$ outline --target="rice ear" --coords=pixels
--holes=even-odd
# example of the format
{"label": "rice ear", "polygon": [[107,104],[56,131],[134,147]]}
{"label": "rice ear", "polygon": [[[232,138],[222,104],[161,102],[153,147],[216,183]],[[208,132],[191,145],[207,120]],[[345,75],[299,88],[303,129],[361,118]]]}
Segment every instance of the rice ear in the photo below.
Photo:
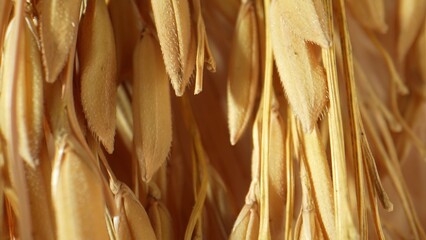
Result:
{"label": "rice ear", "polygon": [[100,177],[93,164],[79,144],[72,137],[66,136],[58,143],[57,153],[54,165],[52,181],[52,191],[53,203],[57,228],[57,239],[83,239],[88,236],[94,239],[108,239],[108,233],[104,215],[106,206]]}
{"label": "rice ear", "polygon": [[326,80],[324,70],[316,58],[313,45],[305,42],[300,38],[294,35],[289,28],[283,22],[282,16],[279,11],[279,1],[274,1],[271,5],[271,10],[270,14],[271,22],[271,38],[274,56],[275,60],[283,87],[292,110],[302,124],[305,131],[311,131],[314,127],[319,117],[325,108],[327,100],[327,93]]}
{"label": "rice ear", "polygon": [[114,35],[107,7],[104,0],[96,0],[94,1],[89,1],[85,14],[82,19],[78,37],[77,48],[81,74],[81,100],[85,116],[87,120],[89,128],[99,139],[109,153],[113,153],[116,122],[116,93],[117,89],[116,84],[117,71],[116,54]]}
{"label": "rice ear", "polygon": [[245,130],[252,114],[257,93],[257,89],[259,78],[259,46],[257,26],[255,9],[253,2],[247,2],[242,5],[239,11],[231,48],[227,88],[228,124],[230,135],[230,141],[232,145],[235,145]]}
{"label": "rice ear", "polygon": [[184,92],[190,76],[187,73],[189,55],[191,54],[191,40],[192,36],[191,25],[191,21],[188,0],[165,0],[163,1],[151,0],[151,4],[153,12],[156,27],[166,70],[171,80],[171,82],[177,96],[182,96]]}
{"label": "rice ear", "polygon": [[77,27],[79,24],[80,11],[82,2],[81,0],[72,1],[64,0],[56,0],[48,1],[44,0],[39,2],[38,7],[38,11],[40,15],[40,34],[42,50],[43,62],[45,70],[45,74],[47,82],[55,82],[67,61],[69,52],[77,36]]}
{"label": "rice ear", "polygon": [[134,91],[133,106],[134,144],[143,180],[148,182],[155,173],[166,160],[170,149],[172,138],[172,131],[170,93],[170,89],[164,64],[161,56],[160,47],[150,32],[147,32],[136,47],[134,58],[134,74],[133,87]]}
{"label": "rice ear", "polygon": [[[156,239],[155,234],[150,221],[146,212],[144,208],[138,200],[134,194],[125,184],[121,183],[120,190],[116,197],[116,201],[122,202],[123,218],[122,217],[123,224],[127,224],[128,229],[130,234],[130,239]],[[126,226],[122,226],[123,229]]]}

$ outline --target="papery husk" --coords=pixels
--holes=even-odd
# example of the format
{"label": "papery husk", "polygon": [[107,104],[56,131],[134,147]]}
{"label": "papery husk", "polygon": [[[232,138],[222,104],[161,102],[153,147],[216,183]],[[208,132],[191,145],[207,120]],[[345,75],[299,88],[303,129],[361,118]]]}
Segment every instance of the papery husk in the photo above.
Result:
{"label": "papery husk", "polygon": [[85,14],[82,19],[79,31],[77,45],[77,50],[80,66],[81,96],[81,100],[84,112],[89,128],[99,139],[109,153],[113,153],[116,122],[116,112],[117,70],[116,49],[113,30],[106,4],[103,0],[98,0],[94,1],[89,1]]}
{"label": "papery husk", "polygon": [[134,75],[133,86],[134,90],[133,109],[134,141],[134,145],[139,163],[142,177],[144,181],[149,181],[153,175],[167,159],[171,145],[172,137],[171,107],[170,98],[170,88],[165,68],[161,56],[160,47],[152,34],[148,33],[140,40],[136,48],[134,58]]}
{"label": "papery husk", "polygon": [[81,0],[74,1],[62,0],[41,0],[37,5],[37,9],[40,15],[40,37],[42,48],[43,63],[45,70],[45,77],[48,82],[52,82],[56,81],[60,73],[64,68],[68,58],[69,53],[77,36],[77,27],[80,21]]}

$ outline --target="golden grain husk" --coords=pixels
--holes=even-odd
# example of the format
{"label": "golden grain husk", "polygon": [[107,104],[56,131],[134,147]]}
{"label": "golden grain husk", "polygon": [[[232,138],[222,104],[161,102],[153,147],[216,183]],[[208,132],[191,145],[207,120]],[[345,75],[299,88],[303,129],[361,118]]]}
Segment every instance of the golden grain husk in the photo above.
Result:
{"label": "golden grain husk", "polygon": [[291,26],[286,25],[284,16],[280,11],[279,1],[274,1],[271,5],[270,20],[271,18],[271,38],[273,51],[275,60],[282,84],[285,90],[290,106],[297,117],[302,124],[305,131],[311,131],[316,123],[320,115],[324,110],[327,100],[326,95],[327,91],[325,75],[323,68],[317,59],[315,52],[315,46],[304,41],[304,39],[292,33]]}
{"label": "golden grain husk", "polygon": [[80,12],[82,1],[80,0],[75,1],[61,0],[41,0],[37,5],[37,9],[40,15],[40,36],[42,48],[43,63],[45,70],[45,77],[48,82],[55,82],[67,62],[68,56],[74,42],[77,37],[77,28],[79,24]]}
{"label": "golden grain husk", "polygon": [[230,135],[230,141],[232,145],[235,145],[245,130],[251,117],[255,103],[259,78],[259,46],[257,26],[255,9],[253,2],[248,2],[241,5],[238,16],[231,49],[228,77],[227,90],[228,124]]}
{"label": "golden grain husk", "polygon": [[165,66],[173,87],[177,96],[182,96],[189,81],[189,78],[193,70],[195,62],[187,61],[191,58],[195,58],[196,52],[191,49],[191,43],[193,36],[188,0],[170,0],[160,1],[152,0],[151,2],[154,18]]}
{"label": "golden grain husk", "polygon": [[117,71],[116,55],[114,35],[107,7],[103,0],[89,1],[87,8],[80,25],[77,44],[77,52],[80,65],[81,93],[81,100],[84,112],[90,129],[99,139],[109,153],[112,153],[114,146],[114,140],[116,124],[116,93],[117,89],[116,85]]}
{"label": "golden grain husk", "polygon": [[123,183],[115,183],[120,186],[118,186],[118,191],[115,195],[115,200],[117,205],[120,211],[120,215],[118,229],[119,239],[146,239],[153,240],[157,239],[155,235],[154,230],[149,219],[146,211],[139,201],[135,195],[129,187]]}
{"label": "golden grain husk", "polygon": [[165,67],[161,55],[160,47],[152,34],[148,32],[143,37],[137,44],[133,61],[134,70],[133,89],[134,93],[133,106],[134,146],[139,163],[141,174],[144,181],[149,181],[155,173],[166,160],[170,149],[172,138],[171,106],[170,101],[170,88]]}
{"label": "golden grain husk", "polygon": [[108,239],[108,233],[105,218],[105,202],[101,178],[92,161],[74,138],[65,136],[62,140],[57,143],[58,146],[55,159],[52,180],[52,197],[57,228],[57,239],[83,239],[89,235],[94,239]]}

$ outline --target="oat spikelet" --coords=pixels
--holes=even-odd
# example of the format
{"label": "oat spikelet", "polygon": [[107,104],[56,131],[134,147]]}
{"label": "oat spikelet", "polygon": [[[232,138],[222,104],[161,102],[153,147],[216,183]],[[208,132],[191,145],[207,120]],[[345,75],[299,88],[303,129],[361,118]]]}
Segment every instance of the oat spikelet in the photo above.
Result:
{"label": "oat spikelet", "polygon": [[77,46],[81,69],[81,99],[84,111],[89,127],[99,139],[110,154],[113,151],[116,122],[116,77],[117,73],[115,44],[113,31],[106,4],[103,0],[89,1],[86,12],[82,20],[79,32]]}
{"label": "oat spikelet", "polygon": [[39,7],[38,11],[40,14],[40,31],[43,55],[43,63],[45,68],[46,80],[49,82],[54,82],[64,67],[68,57],[69,52],[76,37],[77,33],[77,27],[79,23],[81,0],[72,1],[66,0],[41,0],[37,6]]}
{"label": "oat spikelet", "polygon": [[102,181],[92,162],[87,156],[84,151],[72,137],[64,137],[58,144],[54,168],[52,178],[52,195],[57,228],[57,239],[84,239],[89,236],[93,239],[108,239],[108,233],[104,215],[105,213],[105,204],[104,195],[102,191]]}
{"label": "oat spikelet", "polygon": [[326,102],[326,81],[323,68],[315,57],[314,49],[314,45],[304,42],[302,38],[295,36],[284,21],[286,21],[280,11],[279,1],[274,1],[271,5],[270,17],[271,19],[271,37],[274,56],[282,84],[284,88],[290,105],[293,111],[302,124],[305,131],[311,131],[320,115],[324,110]]}
{"label": "oat spikelet", "polygon": [[133,101],[134,145],[139,163],[142,177],[144,181],[149,181],[153,175],[165,161],[168,155],[170,149],[172,137],[171,107],[170,102],[170,88],[164,64],[161,55],[160,47],[150,32],[147,32],[139,42],[136,47],[134,58],[134,79],[133,86],[134,96]]}
{"label": "oat spikelet", "polygon": [[228,117],[228,125],[230,133],[230,141],[232,145],[235,145],[245,130],[252,114],[256,97],[259,78],[259,47],[257,27],[254,3],[250,1],[242,4],[239,11],[235,30],[231,50],[227,89]]}
{"label": "oat spikelet", "polygon": [[123,225],[127,225],[128,229],[128,235],[130,235],[128,239],[147,239],[152,240],[156,239],[154,231],[149,218],[144,208],[129,187],[122,183],[118,183],[119,187],[118,192],[115,197],[116,202],[121,212],[120,215],[119,232],[123,234]]}
{"label": "oat spikelet", "polygon": [[[191,36],[192,36],[191,27],[191,22],[189,10],[189,5],[187,0],[167,0],[161,1],[155,0],[151,0],[152,8],[156,27],[167,72],[171,80],[175,93],[179,96],[183,95],[186,86],[189,80],[188,72],[188,59],[190,54],[194,54],[194,52],[190,52]],[[193,69],[192,65],[191,74]]]}

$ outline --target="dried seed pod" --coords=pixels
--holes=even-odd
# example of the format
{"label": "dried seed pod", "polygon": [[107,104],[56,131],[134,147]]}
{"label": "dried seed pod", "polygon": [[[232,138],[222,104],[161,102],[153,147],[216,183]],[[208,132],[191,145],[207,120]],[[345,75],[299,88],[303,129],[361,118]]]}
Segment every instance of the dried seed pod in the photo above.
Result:
{"label": "dried seed pod", "polygon": [[[271,5],[271,18],[275,18],[275,21],[280,21],[282,25],[286,25],[287,29],[298,37],[324,47],[330,47],[330,39],[328,26],[325,20],[325,9],[322,0],[275,0]],[[276,16],[272,17],[273,13],[280,16],[279,18]],[[280,25],[276,24],[276,28]],[[272,34],[273,39],[275,34]]]}
{"label": "dried seed pod", "polygon": [[148,31],[136,47],[134,58],[133,105],[134,145],[139,163],[142,177],[144,181],[149,181],[153,175],[165,161],[168,155],[170,149],[172,138],[172,127],[170,97],[170,88],[164,64],[161,55],[160,47],[152,35]]}
{"label": "dried seed pod", "polygon": [[313,45],[305,42],[300,38],[294,35],[289,28],[284,22],[283,15],[280,14],[279,1],[274,1],[271,5],[271,30],[272,44],[275,60],[280,76],[281,82],[284,88],[290,105],[293,111],[302,124],[305,131],[311,131],[320,115],[324,110],[327,98],[326,92],[326,80],[324,70],[316,58]]}
{"label": "dried seed pod", "polygon": [[155,0],[151,0],[152,8],[156,27],[167,72],[171,80],[171,82],[177,96],[182,96],[188,83],[194,67],[195,61],[191,64],[189,60],[192,56],[195,60],[196,51],[191,51],[191,41],[192,36],[190,15],[188,1],[186,0],[167,0],[161,1]]}
{"label": "dried seed pod", "polygon": [[238,16],[231,50],[227,89],[228,115],[228,125],[230,133],[230,140],[232,145],[235,145],[245,130],[252,114],[256,97],[259,75],[259,46],[256,16],[254,7],[254,3],[250,1],[241,5]]}
{"label": "dried seed pod", "polygon": [[39,7],[38,11],[40,15],[40,34],[42,49],[43,62],[45,69],[45,74],[47,82],[54,82],[64,67],[68,57],[69,52],[75,40],[77,33],[77,26],[79,25],[79,21],[81,5],[81,0],[72,1],[64,0],[41,0],[37,6]]}
{"label": "dried seed pod", "polygon": [[93,239],[108,239],[108,232],[105,220],[105,201],[102,189],[102,181],[92,162],[81,147],[73,137],[64,137],[58,144],[57,154],[54,165],[52,180],[52,195],[57,228],[57,239],[85,239],[88,235]]}
{"label": "dried seed pod", "polygon": [[89,127],[99,139],[109,153],[113,153],[116,122],[116,78],[117,72],[115,42],[111,23],[107,7],[104,0],[89,1],[86,12],[82,20],[77,43],[80,64],[81,80],[81,99],[83,108]]}
{"label": "dried seed pod", "polygon": [[[120,209],[120,223],[118,229],[121,237],[129,236],[129,239],[156,239],[154,231],[149,218],[144,208],[141,204],[137,199],[133,192],[124,184],[120,182],[120,188],[115,198],[119,209]],[[127,231],[123,231],[127,229]]]}
{"label": "dried seed pod", "polygon": [[359,23],[364,27],[381,33],[385,33],[388,27],[386,23],[385,14],[385,0],[348,0],[348,5],[354,16]]}

